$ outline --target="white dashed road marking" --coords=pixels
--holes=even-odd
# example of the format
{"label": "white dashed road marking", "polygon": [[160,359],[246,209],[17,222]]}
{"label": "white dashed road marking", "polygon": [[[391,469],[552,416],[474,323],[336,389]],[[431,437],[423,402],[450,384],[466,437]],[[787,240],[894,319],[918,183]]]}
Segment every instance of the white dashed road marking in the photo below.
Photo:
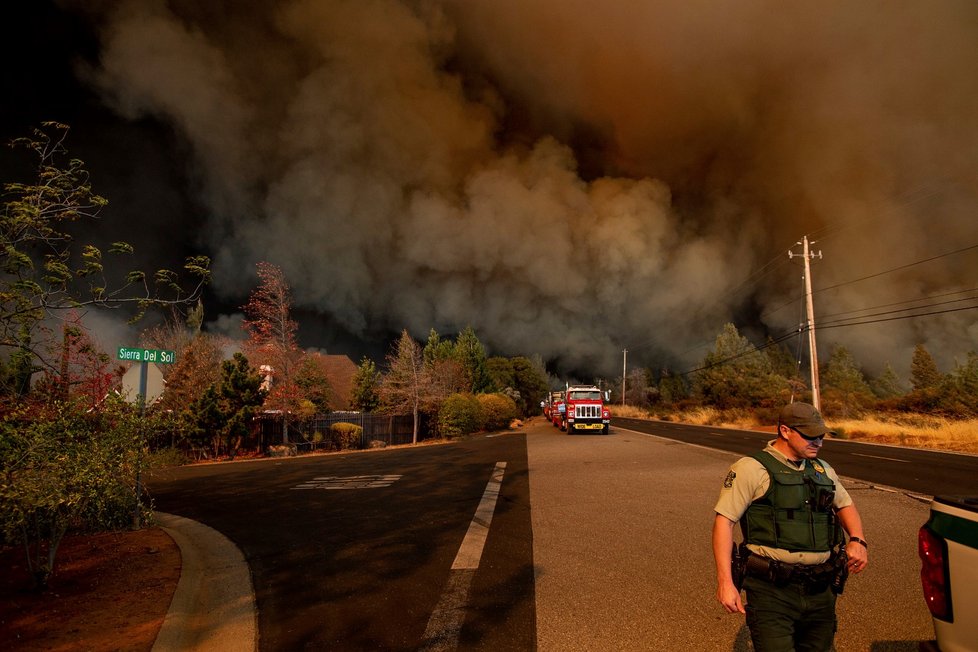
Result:
{"label": "white dashed road marking", "polygon": [[910,463],[909,460],[880,456],[858,453],[852,453],[852,455],[857,456],[872,458],[905,463]]}

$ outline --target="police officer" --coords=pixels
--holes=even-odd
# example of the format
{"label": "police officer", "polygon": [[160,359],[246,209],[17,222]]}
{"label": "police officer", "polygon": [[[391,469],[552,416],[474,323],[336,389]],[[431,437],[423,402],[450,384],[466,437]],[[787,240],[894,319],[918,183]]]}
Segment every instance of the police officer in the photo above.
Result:
{"label": "police officer", "polygon": [[[777,437],[762,451],[736,461],[727,474],[716,505],[712,539],[717,571],[717,599],[729,613],[745,613],[755,652],[786,651],[827,651],[832,648],[836,625],[835,602],[849,571],[859,573],[867,566],[868,550],[860,515],[833,468],[817,457],[825,435],[831,432],[814,406],[798,402],[786,405],[780,412]],[[744,543],[738,547],[734,544],[733,527],[740,522]],[[746,611],[740,595],[741,583],[746,594]],[[841,530],[848,534],[848,543]]]}

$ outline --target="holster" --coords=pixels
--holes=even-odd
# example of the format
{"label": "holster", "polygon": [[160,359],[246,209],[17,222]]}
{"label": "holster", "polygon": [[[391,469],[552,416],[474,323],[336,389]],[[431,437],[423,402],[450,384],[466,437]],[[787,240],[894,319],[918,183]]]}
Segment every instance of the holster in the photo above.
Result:
{"label": "holster", "polygon": [[735,542],[732,549],[731,564],[732,578],[737,591],[741,590],[747,574],[746,569],[746,564],[751,553],[743,543],[738,546]]}
{"label": "holster", "polygon": [[848,562],[848,558],[844,544],[841,544],[833,549],[830,562],[833,566],[834,571],[831,578],[830,587],[834,594],[838,595],[842,594],[849,575]]}

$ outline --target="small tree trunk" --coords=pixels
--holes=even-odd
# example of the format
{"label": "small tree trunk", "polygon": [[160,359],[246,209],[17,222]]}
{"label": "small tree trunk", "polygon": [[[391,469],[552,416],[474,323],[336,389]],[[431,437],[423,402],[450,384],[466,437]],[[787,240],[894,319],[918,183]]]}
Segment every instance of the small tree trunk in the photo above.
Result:
{"label": "small tree trunk", "polygon": [[417,404],[415,404],[413,412],[413,428],[412,443],[415,444],[417,443],[418,432],[419,428],[419,412]]}

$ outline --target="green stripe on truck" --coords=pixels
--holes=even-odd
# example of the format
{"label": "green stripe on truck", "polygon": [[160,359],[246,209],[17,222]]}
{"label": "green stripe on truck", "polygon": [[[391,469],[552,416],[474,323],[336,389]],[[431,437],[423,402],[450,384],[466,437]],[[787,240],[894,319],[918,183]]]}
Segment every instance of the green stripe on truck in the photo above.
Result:
{"label": "green stripe on truck", "polygon": [[952,541],[978,550],[978,522],[970,521],[960,517],[942,512],[933,511],[930,516],[928,527],[934,532],[947,540]]}

